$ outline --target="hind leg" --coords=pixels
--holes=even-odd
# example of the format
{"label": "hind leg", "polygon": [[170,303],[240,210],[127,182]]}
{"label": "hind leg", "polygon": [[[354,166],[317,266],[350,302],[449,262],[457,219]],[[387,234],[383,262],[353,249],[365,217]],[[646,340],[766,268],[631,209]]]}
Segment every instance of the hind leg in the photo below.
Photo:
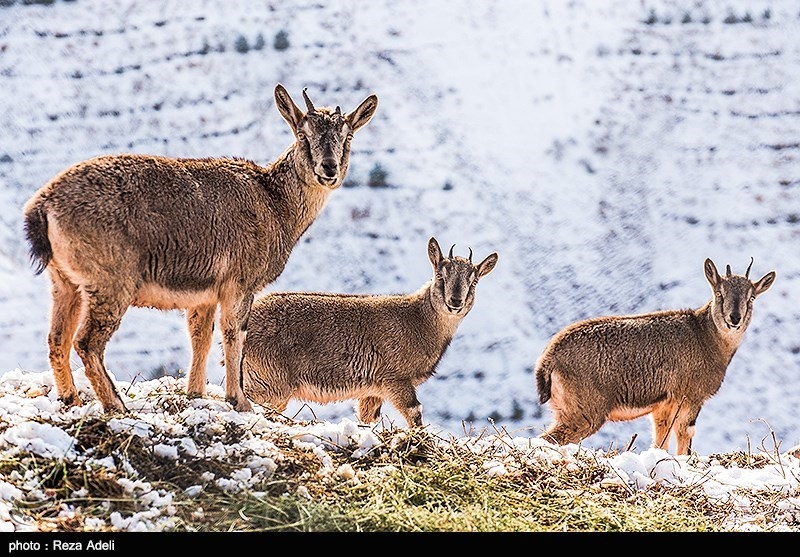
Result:
{"label": "hind leg", "polygon": [[186,314],[187,323],[192,347],[192,361],[187,383],[187,393],[191,396],[201,397],[206,395],[207,363],[213,338],[214,322],[216,309],[216,305],[209,305],[190,308]]}
{"label": "hind leg", "polygon": [[556,419],[541,436],[539,437],[557,445],[574,444],[579,443],[599,430],[600,426],[594,425],[583,417],[578,418]]}
{"label": "hind leg", "polygon": [[555,444],[562,445],[571,443],[576,444],[598,431],[606,421],[608,416],[608,410],[604,408],[596,409],[582,407],[578,401],[589,399],[581,391],[584,386],[578,383],[566,384],[557,373],[552,373],[551,378],[551,389],[550,408],[553,413],[553,422],[540,437]]}
{"label": "hind leg", "polygon": [[52,285],[52,303],[50,329],[48,339],[50,364],[53,371],[56,388],[60,400],[67,406],[77,405],[80,401],[70,366],[70,355],[73,337],[77,328],[83,301],[82,296],[77,286],[73,284],[54,267],[50,267],[50,274]]}
{"label": "hind leg", "polygon": [[669,399],[654,407],[652,413],[652,417],[654,429],[653,446],[665,450],[669,451],[670,438],[679,415],[680,404],[671,399]]}
{"label": "hind leg", "polygon": [[118,295],[119,289],[115,287],[116,295],[110,290],[87,289],[86,304],[86,311],[74,340],[74,347],[84,363],[86,374],[105,412],[117,411],[124,412],[125,406],[105,367],[104,360],[105,349],[110,338],[119,327],[122,317],[129,305],[128,300],[121,300]]}
{"label": "hind leg", "polygon": [[281,413],[285,410],[295,391],[291,377],[275,369],[262,365],[257,356],[250,354],[242,358],[243,390],[248,398],[259,405],[264,406]]}

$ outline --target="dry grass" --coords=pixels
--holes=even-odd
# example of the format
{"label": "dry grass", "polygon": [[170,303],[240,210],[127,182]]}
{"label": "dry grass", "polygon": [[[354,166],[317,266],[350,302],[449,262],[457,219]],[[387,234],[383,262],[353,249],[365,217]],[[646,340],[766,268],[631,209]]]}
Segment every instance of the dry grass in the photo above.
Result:
{"label": "dry grass", "polygon": [[[532,458],[524,451],[507,447],[504,474],[490,474],[487,460],[492,454],[474,450],[478,439],[446,440],[421,430],[384,429],[378,433],[381,443],[356,459],[351,449],[324,443],[329,473],[321,473],[320,454],[279,430],[268,440],[275,446],[274,471],[261,477],[254,476],[245,488],[234,488],[215,482],[248,467],[253,454],[241,449],[219,457],[181,454],[178,459],[159,456],[152,438],[115,432],[102,415],[61,426],[76,439],[78,459],[46,459],[24,450],[0,459],[0,476],[25,494],[14,503],[12,516],[22,529],[44,531],[112,531],[126,528],[119,522],[140,513],[146,515],[155,495],[168,499],[151,518],[151,525],[161,520],[157,529],[176,531],[378,531],[391,532],[444,531],[618,531],[622,532],[727,531],[743,521],[732,520],[742,511],[731,504],[709,499],[700,485],[677,487],[660,485],[639,491],[621,482],[605,482],[610,470],[590,450],[570,463]],[[750,493],[749,523],[767,531],[777,527],[800,531],[800,516],[785,509],[786,494]],[[195,443],[204,448],[236,443],[252,433],[230,421],[212,436],[199,429],[190,432]],[[719,464],[756,467],[770,463],[767,457],[735,453],[714,456]]]}

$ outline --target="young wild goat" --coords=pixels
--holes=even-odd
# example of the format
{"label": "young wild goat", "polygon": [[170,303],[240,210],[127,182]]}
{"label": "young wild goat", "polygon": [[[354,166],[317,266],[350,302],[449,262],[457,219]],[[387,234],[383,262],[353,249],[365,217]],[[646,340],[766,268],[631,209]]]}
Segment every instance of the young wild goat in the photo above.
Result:
{"label": "young wild goat", "polygon": [[434,271],[434,277],[417,291],[407,295],[359,295],[312,293],[269,293],[256,299],[253,304],[249,330],[245,341],[243,367],[245,392],[252,401],[282,412],[292,398],[325,404],[346,399],[358,399],[358,417],[363,422],[378,421],[383,400],[388,400],[403,416],[409,427],[422,425],[422,407],[416,396],[416,387],[431,377],[461,322],[473,306],[477,282],[495,267],[499,255],[492,253],[476,266],[470,258],[453,257],[453,246],[445,259],[435,238],[428,242],[428,256]]}
{"label": "young wild goat", "polygon": [[276,160],[265,168],[247,160],[226,158],[178,159],[136,154],[101,156],[67,168],[34,194],[24,207],[25,230],[40,273],[47,267],[52,283],[52,308],[48,353],[60,399],[69,406],[80,402],[70,368],[69,355],[72,344],[85,366],[85,372],[106,412],[126,409],[103,364],[105,348],[129,306],[151,307],[165,310],[185,308],[193,353],[187,388],[189,395],[206,395],[206,370],[216,311],[219,304],[226,375],[226,400],[239,412],[253,409],[242,390],[241,349],[253,295],[279,276],[296,242],[319,214],[330,192],[340,186],[347,172],[352,134],[369,122],[377,107],[377,96],[371,95],[349,114],[326,107],[315,108],[303,90],[307,113],[298,107],[280,83],[274,89],[276,107],[294,133],[295,142]]}
{"label": "young wild goat", "polygon": [[770,272],[754,283],[748,278],[752,260],[744,276],[732,274],[728,264],[726,277],[720,276],[713,262],[707,258],[704,265],[705,275],[712,288],[713,298],[697,310],[664,311],[640,315],[602,317],[574,323],[555,335],[539,359],[536,368],[536,382],[541,404],[549,402],[555,420],[541,437],[559,444],[577,443],[595,433],[608,421],[628,421],[651,413],[654,426],[653,445],[668,451],[670,433],[675,432],[678,455],[688,454],[698,415],[703,404],[718,391],[730,362],[741,342],[751,319],[754,300],[774,283],[775,272]]}

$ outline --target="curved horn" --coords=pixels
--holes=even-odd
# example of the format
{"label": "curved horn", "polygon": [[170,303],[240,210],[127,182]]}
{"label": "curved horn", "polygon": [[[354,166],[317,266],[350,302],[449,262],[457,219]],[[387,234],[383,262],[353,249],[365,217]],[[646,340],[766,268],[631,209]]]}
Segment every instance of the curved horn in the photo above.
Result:
{"label": "curved horn", "polygon": [[751,269],[753,262],[753,258],[752,255],[750,259],[750,263],[748,266],[745,274],[745,278],[749,278],[749,273]]}
{"label": "curved horn", "polygon": [[729,264],[726,267],[726,276],[729,277],[731,276],[731,268]]}
{"label": "curved horn", "polygon": [[453,244],[450,249],[449,252],[448,258],[452,259],[453,257],[453,251],[455,244]]}
{"label": "curved horn", "polygon": [[306,104],[308,111],[308,112],[312,112],[316,110],[313,104],[307,94],[307,87],[303,89],[302,94]]}
{"label": "curved horn", "polygon": [[469,248],[469,255],[468,259],[471,264],[472,261],[472,250],[473,249]]}

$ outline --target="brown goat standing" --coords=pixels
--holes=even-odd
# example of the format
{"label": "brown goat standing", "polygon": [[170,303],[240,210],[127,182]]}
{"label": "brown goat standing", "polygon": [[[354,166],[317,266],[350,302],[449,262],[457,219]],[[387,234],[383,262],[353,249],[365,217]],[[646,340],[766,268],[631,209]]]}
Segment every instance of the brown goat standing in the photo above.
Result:
{"label": "brown goat standing", "polygon": [[595,433],[608,421],[629,421],[651,413],[654,427],[653,445],[668,451],[670,433],[675,432],[678,455],[688,454],[698,415],[703,404],[718,391],[730,362],[741,342],[751,319],[754,300],[772,285],[776,276],[773,270],[753,284],[749,278],[750,265],[744,276],[732,274],[728,265],[726,277],[720,276],[713,262],[706,258],[704,271],[713,293],[712,299],[700,309],[663,311],[639,315],[602,317],[574,323],[555,335],[539,358],[536,369],[536,382],[541,404],[549,402],[555,420],[541,437],[559,444],[577,443]]}
{"label": "brown goat standing", "polygon": [[226,375],[226,400],[238,411],[253,410],[242,389],[241,351],[253,295],[279,277],[296,242],[319,214],[330,192],[340,186],[348,169],[351,135],[369,121],[377,108],[377,96],[371,95],[352,112],[343,116],[339,108],[315,108],[303,90],[308,112],[301,111],[280,83],[274,88],[276,106],[294,133],[295,142],[266,168],[246,160],[225,158],[180,159],[134,154],[103,156],[81,162],[61,172],[33,195],[24,208],[25,229],[33,259],[50,272],[53,299],[48,353],[59,397],[68,406],[80,402],[68,360],[73,345],[104,411],[125,411],[125,406],[105,368],[104,351],[129,306],[185,310],[193,354],[187,389],[190,395],[205,396],[207,366],[216,311],[219,304]]}
{"label": "brown goat standing", "polygon": [[388,400],[402,415],[410,427],[422,425],[422,407],[416,396],[416,387],[435,374],[435,368],[449,345],[460,323],[473,306],[476,286],[480,278],[492,271],[499,257],[494,252],[476,266],[470,258],[454,257],[451,248],[448,257],[444,258],[435,237],[428,242],[428,256],[434,271],[434,277],[417,291],[406,295],[364,295],[276,292],[258,297],[253,303],[249,331],[245,342],[243,366],[245,393],[255,402],[282,412],[292,398],[325,404],[346,399],[358,399],[358,417],[363,422],[378,421],[383,400]]}

